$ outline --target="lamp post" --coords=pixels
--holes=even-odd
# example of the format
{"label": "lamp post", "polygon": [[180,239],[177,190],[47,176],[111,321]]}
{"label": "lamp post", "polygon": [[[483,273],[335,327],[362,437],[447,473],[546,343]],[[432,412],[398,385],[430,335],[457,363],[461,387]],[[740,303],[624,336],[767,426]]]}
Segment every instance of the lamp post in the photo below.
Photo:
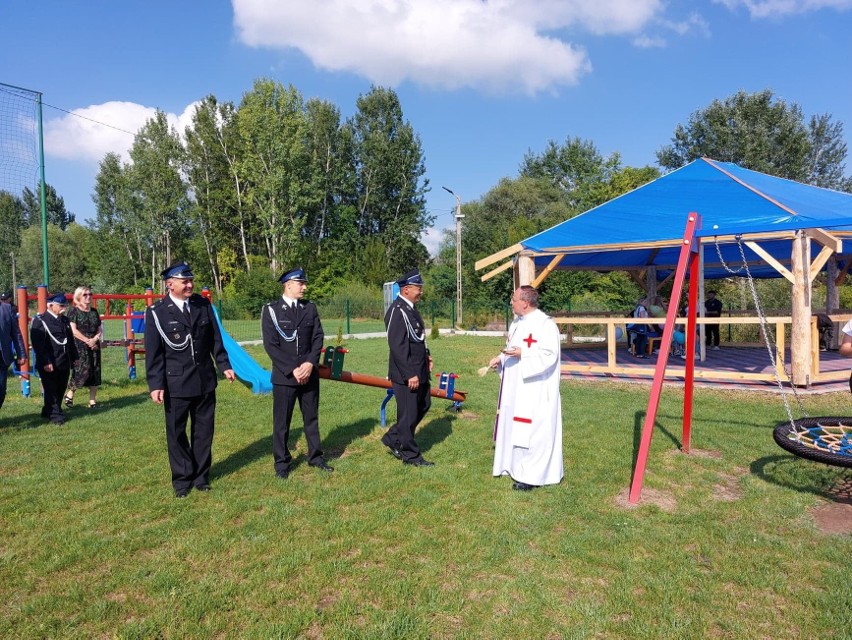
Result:
{"label": "lamp post", "polygon": [[461,233],[461,220],[464,216],[461,213],[460,197],[450,189],[444,186],[443,189],[455,197],[456,201],[455,213],[456,229],[456,257],[457,283],[457,298],[456,302],[457,312],[457,324],[460,326],[462,322],[462,271],[461,254],[462,250]]}

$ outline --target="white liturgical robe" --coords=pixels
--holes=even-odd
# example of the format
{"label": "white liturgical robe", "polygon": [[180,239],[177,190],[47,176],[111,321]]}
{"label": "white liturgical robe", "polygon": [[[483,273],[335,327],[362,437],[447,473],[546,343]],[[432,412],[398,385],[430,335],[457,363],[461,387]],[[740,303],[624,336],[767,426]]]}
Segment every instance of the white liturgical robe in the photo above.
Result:
{"label": "white liturgical robe", "polygon": [[509,328],[507,348],[521,347],[521,358],[501,355],[498,370],[501,376],[501,383],[494,437],[495,441],[493,476],[510,475],[515,481],[537,486],[559,483],[563,476],[562,421],[560,390],[560,342],[559,331],[555,323],[538,308],[524,316],[517,316]]}

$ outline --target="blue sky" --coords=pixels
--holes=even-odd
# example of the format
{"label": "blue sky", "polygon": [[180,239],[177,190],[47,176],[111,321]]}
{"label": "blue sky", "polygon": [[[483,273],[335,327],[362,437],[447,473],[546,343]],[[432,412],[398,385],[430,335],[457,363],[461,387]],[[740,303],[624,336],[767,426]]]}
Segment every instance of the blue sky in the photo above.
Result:
{"label": "blue sky", "polygon": [[[541,151],[549,141],[577,137],[592,141],[604,155],[619,151],[626,166],[655,165],[655,153],[694,112],[739,90],[754,92],[769,88],[780,98],[800,105],[806,117],[827,112],[844,124],[846,142],[852,152],[852,88],[848,62],[852,56],[852,0],[449,0],[253,0],[39,1],[5,0],[0,8],[4,44],[0,49],[0,82],[41,91],[44,103],[132,132],[159,108],[182,130],[194,102],[209,94],[237,103],[259,76],[294,85],[306,98],[316,97],[336,103],[346,118],[353,113],[357,97],[376,84],[396,89],[406,116],[421,137],[429,182],[428,209],[437,216],[436,230],[423,240],[433,251],[442,228],[453,226],[454,199],[440,187],[448,186],[465,201],[477,199],[504,177],[515,175],[526,151]],[[46,176],[81,222],[95,215],[91,199],[98,163],[106,151],[126,152],[133,136],[45,106]]]}

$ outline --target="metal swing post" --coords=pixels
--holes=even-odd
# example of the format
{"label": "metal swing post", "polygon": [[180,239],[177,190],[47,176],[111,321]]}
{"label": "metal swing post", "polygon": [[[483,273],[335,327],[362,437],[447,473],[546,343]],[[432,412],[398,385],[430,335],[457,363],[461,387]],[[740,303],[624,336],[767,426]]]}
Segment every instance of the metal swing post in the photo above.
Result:
{"label": "metal swing post", "polygon": [[[670,304],[666,316],[666,322],[659,350],[652,387],[647,406],[636,464],[629,494],[629,502],[635,504],[640,497],[655,422],[673,336],[674,324],[677,314],[677,304]],[[688,215],[670,300],[678,301],[681,295],[687,267],[698,262],[690,258],[697,255],[700,247],[695,238],[695,231],[701,227],[701,217],[694,211]],[[694,312],[691,307],[690,316],[694,328]],[[684,420],[684,434],[688,434],[687,422]],[[695,286],[690,289],[690,296],[694,295]],[[687,348],[692,343],[687,338]]]}

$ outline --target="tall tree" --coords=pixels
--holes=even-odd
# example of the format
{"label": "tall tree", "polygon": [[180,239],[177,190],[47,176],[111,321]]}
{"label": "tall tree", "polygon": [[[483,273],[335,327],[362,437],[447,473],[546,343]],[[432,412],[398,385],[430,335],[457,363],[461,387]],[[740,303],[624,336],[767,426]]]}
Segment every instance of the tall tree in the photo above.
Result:
{"label": "tall tree", "polygon": [[323,262],[322,255],[329,245],[340,249],[339,259],[349,257],[355,234],[354,225],[347,229],[341,222],[344,194],[351,193],[354,187],[354,176],[348,171],[352,164],[349,137],[345,135],[341,127],[341,118],[339,109],[331,103],[312,98],[305,105],[307,128],[307,147],[310,164],[310,183],[312,208],[306,211],[305,233],[314,261],[307,256],[309,262]]}
{"label": "tall tree", "polygon": [[138,202],[141,221],[147,231],[151,254],[150,271],[152,288],[158,282],[157,273],[178,257],[177,253],[189,232],[189,225],[187,188],[181,174],[184,163],[184,151],[177,133],[169,125],[163,112],[157,111],[154,117],[146,122],[137,134],[129,154],[133,162],[129,170],[129,181],[134,197]]}
{"label": "tall tree", "polygon": [[[45,183],[45,206],[47,223],[57,225],[60,229],[65,230],[69,224],[75,221],[75,215],[67,210],[63,197],[58,194],[52,185]],[[24,206],[24,218],[27,226],[33,226],[40,227],[42,222],[40,195],[25,187],[22,193],[22,199]]]}
{"label": "tall tree", "polygon": [[129,285],[140,286],[140,279],[147,270],[148,255],[147,230],[143,229],[129,184],[129,167],[122,164],[120,157],[117,153],[107,153],[100,164],[92,197],[96,210],[96,227],[99,241],[98,262],[96,269],[99,289],[103,291],[122,291]]}
{"label": "tall tree", "polygon": [[353,203],[357,209],[357,229],[362,238],[376,237],[386,248],[386,277],[417,264],[424,264],[429,256],[420,240],[421,234],[434,222],[425,209],[425,194],[428,190],[420,139],[409,122],[404,121],[401,104],[395,91],[374,86],[366,95],[358,96],[356,114],[346,124],[351,133],[356,184]]}
{"label": "tall tree", "polygon": [[[95,233],[73,223],[64,231],[51,223],[47,227],[48,255],[48,264],[51,291],[72,291],[78,286],[90,284],[92,273],[89,267],[89,258],[98,252],[94,242]],[[40,227],[29,227],[22,232],[20,259],[17,263],[19,272],[18,281],[32,288],[43,282],[42,245],[42,235]]]}
{"label": "tall tree", "polygon": [[541,153],[528,152],[521,165],[520,176],[546,179],[559,189],[569,210],[576,214],[587,210],[602,203],[607,198],[599,192],[601,185],[607,184],[620,168],[620,155],[616,152],[605,159],[592,142],[575,137],[569,138],[561,145],[552,140],[548,142],[546,149]]}
{"label": "tall tree", "polygon": [[842,189],[850,181],[843,177],[846,146],[842,139],[842,124],[831,122],[831,116],[825,115],[812,118],[809,126],[805,124],[800,106],[777,98],[768,90],[751,94],[741,91],[723,101],[715,100],[707,107],[692,114],[686,126],[677,125],[671,144],[663,147],[656,153],[659,165],[671,171],[703,156],[736,164],[772,175],[811,184]]}
{"label": "tall tree", "polygon": [[[228,240],[228,246],[233,254],[240,257],[246,271],[251,271],[250,249],[256,221],[246,204],[246,184],[243,178],[241,167],[241,161],[245,145],[240,133],[236,106],[231,102],[222,102],[217,105],[216,126],[209,131],[214,137],[226,165],[231,188],[222,191],[218,205],[222,211],[220,222],[225,223],[222,231]],[[227,279],[230,268],[222,263],[220,257],[219,266],[223,279]],[[215,97],[211,96],[208,100],[215,101]],[[234,259],[233,266],[237,265]]]}
{"label": "tall tree", "polygon": [[251,91],[245,94],[237,113],[239,130],[244,144],[241,165],[247,200],[262,226],[267,255],[273,271],[277,271],[285,261],[293,259],[297,253],[306,209],[310,207],[316,195],[310,188],[310,172],[306,141],[306,121],[301,94],[292,86],[285,88],[279,83],[269,80],[258,80]]}
{"label": "tall tree", "polygon": [[839,122],[831,122],[831,116],[825,114],[818,116],[812,116],[809,122],[809,134],[810,146],[807,163],[808,176],[806,182],[816,186],[844,191],[852,192],[852,176],[848,177],[844,175],[845,166],[844,162],[847,154],[847,146],[843,138],[843,124]]}
{"label": "tall tree", "polygon": [[21,199],[6,191],[0,191],[0,288],[7,289],[16,284],[13,280],[17,280],[17,273],[13,274],[12,266],[20,252],[21,234],[22,230],[25,226],[25,208]]}
{"label": "tall tree", "polygon": [[209,96],[197,106],[192,118],[192,125],[185,129],[186,151],[186,176],[192,195],[192,202],[189,212],[201,241],[216,291],[221,297],[223,284],[218,259],[220,247],[227,236],[225,221],[231,212],[227,204],[234,202],[233,189],[227,156],[223,153],[220,111],[217,100],[213,96]]}

